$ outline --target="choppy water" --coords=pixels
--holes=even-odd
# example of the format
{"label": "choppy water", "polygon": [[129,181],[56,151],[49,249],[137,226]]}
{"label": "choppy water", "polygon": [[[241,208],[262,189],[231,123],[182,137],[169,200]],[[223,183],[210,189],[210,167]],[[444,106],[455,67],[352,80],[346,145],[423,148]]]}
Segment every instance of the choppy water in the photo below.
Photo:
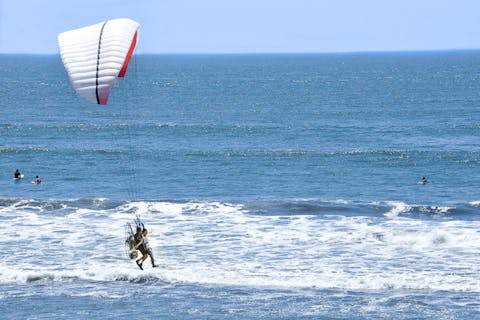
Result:
{"label": "choppy water", "polygon": [[[0,215],[2,259],[0,263],[0,313],[8,319],[93,318],[128,318],[141,311],[144,318],[239,319],[318,318],[455,319],[480,317],[479,259],[480,255],[479,134],[480,51],[462,52],[319,55],[138,56],[125,79],[114,88],[108,107],[90,106],[74,96],[58,56],[1,56],[0,163]],[[124,256],[124,225],[138,213],[149,227],[160,267],[142,272]],[[16,183],[12,178],[17,167],[26,177]],[[41,186],[29,183],[36,174],[43,178]],[[425,185],[418,183],[423,175],[430,181]]]}

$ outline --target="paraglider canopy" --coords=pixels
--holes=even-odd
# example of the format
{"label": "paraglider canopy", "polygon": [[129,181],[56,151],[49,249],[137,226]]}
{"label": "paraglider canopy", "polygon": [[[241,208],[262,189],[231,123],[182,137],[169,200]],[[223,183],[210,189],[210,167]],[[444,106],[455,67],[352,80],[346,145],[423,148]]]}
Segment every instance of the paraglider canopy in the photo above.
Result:
{"label": "paraglider canopy", "polygon": [[115,82],[116,78],[124,76],[135,48],[139,26],[138,22],[125,18],[120,18],[77,29],[64,32],[58,35],[58,41],[62,60],[72,85],[77,94],[90,102],[105,105],[107,103],[110,91]]}

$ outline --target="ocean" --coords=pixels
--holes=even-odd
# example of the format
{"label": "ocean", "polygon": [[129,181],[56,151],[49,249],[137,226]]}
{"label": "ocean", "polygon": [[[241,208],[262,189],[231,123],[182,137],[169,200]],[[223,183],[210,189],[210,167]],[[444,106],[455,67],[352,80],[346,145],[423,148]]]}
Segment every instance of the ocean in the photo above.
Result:
{"label": "ocean", "polygon": [[[136,55],[124,79],[117,81],[106,106],[91,105],[74,95],[59,55],[0,55],[0,226],[4,233],[0,240],[0,319],[317,319],[480,319],[480,51],[381,53],[225,55]],[[147,259],[143,272],[125,255],[125,224],[132,221],[139,215],[148,229],[159,268],[151,268]],[[25,176],[16,182],[12,175],[18,168]],[[30,183],[38,174],[43,182],[39,185]]]}

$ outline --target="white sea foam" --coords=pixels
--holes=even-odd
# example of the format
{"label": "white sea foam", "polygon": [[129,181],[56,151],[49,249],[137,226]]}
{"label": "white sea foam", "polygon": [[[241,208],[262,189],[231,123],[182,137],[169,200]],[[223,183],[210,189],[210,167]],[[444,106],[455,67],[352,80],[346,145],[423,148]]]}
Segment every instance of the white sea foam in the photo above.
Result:
{"label": "white sea foam", "polygon": [[[439,290],[480,291],[478,255],[480,251],[480,222],[475,221],[391,218],[410,210],[410,206],[401,202],[388,203],[392,208],[384,219],[365,216],[330,216],[326,219],[316,215],[263,215],[249,212],[241,205],[216,202],[147,202],[139,201],[108,209],[80,208],[67,213],[57,214],[53,211],[41,210],[42,204],[12,205],[2,209],[1,228],[7,231],[0,240],[4,256],[0,264],[0,283],[16,282],[95,281],[125,281],[138,282],[149,281],[256,286],[336,288],[348,290],[420,289]],[[132,261],[127,259],[123,247],[125,222],[131,222],[138,212],[150,230],[159,268],[152,269],[147,259],[143,273]]]}
{"label": "white sea foam", "polygon": [[384,215],[390,218],[394,218],[398,216],[398,215],[402,213],[407,212],[411,209],[411,206],[403,202],[397,201],[390,201],[386,203],[393,208]]}
{"label": "white sea foam", "polygon": [[469,203],[472,205],[473,206],[480,207],[480,201],[473,201]]}

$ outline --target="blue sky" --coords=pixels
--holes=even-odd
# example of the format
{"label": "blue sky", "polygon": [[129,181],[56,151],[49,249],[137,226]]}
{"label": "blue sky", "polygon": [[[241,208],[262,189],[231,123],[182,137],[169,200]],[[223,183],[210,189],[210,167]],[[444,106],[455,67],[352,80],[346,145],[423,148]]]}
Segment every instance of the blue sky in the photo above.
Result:
{"label": "blue sky", "polygon": [[0,53],[58,53],[56,38],[58,33],[113,18],[128,17],[141,23],[140,41],[136,53],[256,53],[388,51],[471,49],[480,49],[480,0],[474,0],[0,0]]}

